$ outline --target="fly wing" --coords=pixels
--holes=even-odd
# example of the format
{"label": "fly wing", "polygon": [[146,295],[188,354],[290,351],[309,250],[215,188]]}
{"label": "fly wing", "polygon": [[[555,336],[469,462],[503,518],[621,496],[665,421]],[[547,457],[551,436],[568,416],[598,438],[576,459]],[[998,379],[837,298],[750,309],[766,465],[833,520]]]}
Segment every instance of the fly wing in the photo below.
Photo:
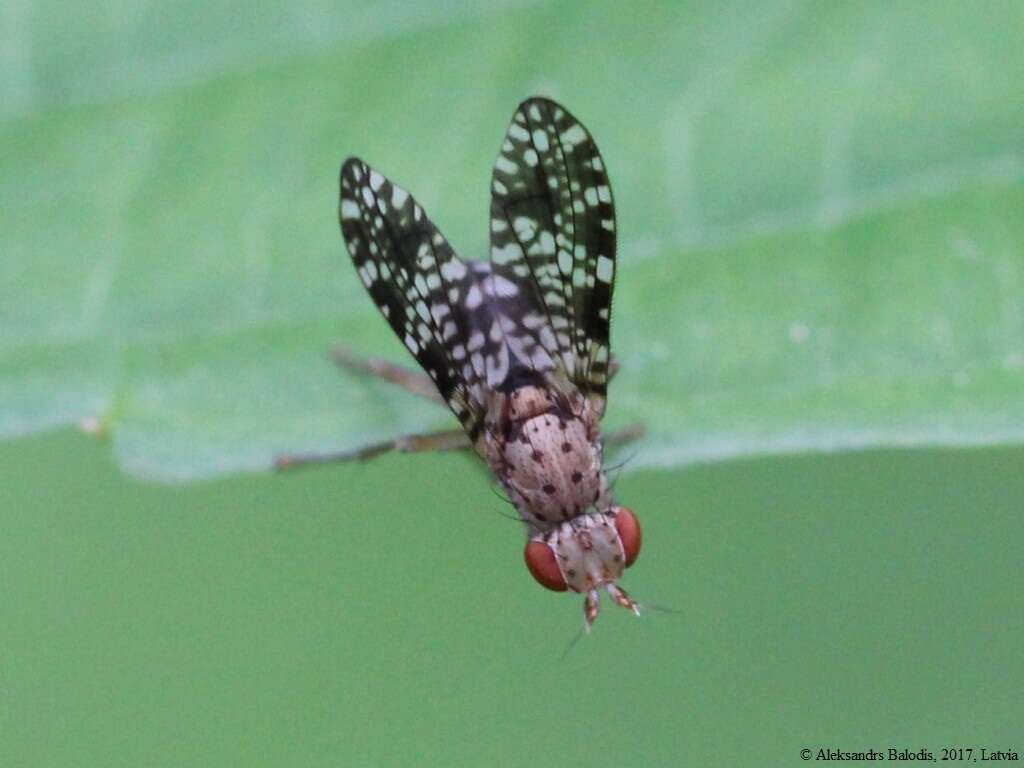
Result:
{"label": "fly wing", "polygon": [[362,283],[392,328],[433,382],[468,434],[474,436],[483,418],[486,371],[480,357],[467,353],[466,344],[473,334],[464,299],[477,281],[412,195],[357,158],[348,158],[341,168],[339,219],[344,238]]}
{"label": "fly wing", "polygon": [[590,134],[570,112],[547,98],[532,98],[520,104],[512,119],[493,172],[490,222],[491,260],[498,270],[510,271],[529,294],[531,311],[519,321],[530,342],[547,349],[560,365],[568,379],[603,409],[608,377],[610,312],[614,282],[616,247],[614,203],[603,160]]}

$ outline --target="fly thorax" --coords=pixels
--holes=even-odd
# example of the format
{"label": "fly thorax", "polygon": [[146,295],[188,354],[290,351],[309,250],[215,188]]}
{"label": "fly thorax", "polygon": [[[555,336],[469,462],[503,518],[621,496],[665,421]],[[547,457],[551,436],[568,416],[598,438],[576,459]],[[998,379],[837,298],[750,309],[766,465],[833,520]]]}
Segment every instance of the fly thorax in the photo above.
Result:
{"label": "fly thorax", "polygon": [[515,388],[507,397],[507,418],[512,423],[523,422],[536,416],[542,415],[556,408],[556,403],[553,395],[547,388],[529,385]]}
{"label": "fly thorax", "polygon": [[535,530],[545,530],[554,523],[577,517],[609,496],[601,464],[601,446],[590,439],[588,426],[581,417],[556,405],[544,391],[525,386],[526,393],[518,399],[518,407],[529,403],[532,409],[517,407],[517,400],[513,392],[510,412],[520,418],[510,418],[509,429],[502,451],[501,481],[518,506],[521,515]]}

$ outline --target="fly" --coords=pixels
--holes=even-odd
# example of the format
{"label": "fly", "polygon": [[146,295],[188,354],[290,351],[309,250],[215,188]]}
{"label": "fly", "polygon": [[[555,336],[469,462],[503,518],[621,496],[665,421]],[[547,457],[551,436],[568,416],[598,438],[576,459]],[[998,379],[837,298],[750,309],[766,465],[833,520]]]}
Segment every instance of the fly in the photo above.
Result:
{"label": "fly", "polygon": [[[521,103],[512,118],[492,174],[489,261],[462,261],[411,194],[356,157],[347,158],[341,169],[339,216],[342,233],[360,280],[393,330],[421,366],[423,374],[377,359],[359,359],[340,349],[339,363],[380,376],[449,407],[460,422],[461,429],[403,437],[339,454],[283,457],[278,466],[337,459],[366,458],[388,450],[416,451],[472,447],[489,467],[527,525],[526,566],[537,582],[551,590],[583,593],[585,626],[588,631],[599,613],[601,589],[619,605],[639,614],[638,605],[617,582],[638,557],[642,540],[640,524],[632,510],[616,503],[604,469],[604,442],[600,430],[609,380],[616,369],[610,354],[610,316],[616,264],[615,208],[605,165],[590,133],[568,110],[550,99],[535,97]],[[638,436],[635,428],[613,437],[620,441]]]}

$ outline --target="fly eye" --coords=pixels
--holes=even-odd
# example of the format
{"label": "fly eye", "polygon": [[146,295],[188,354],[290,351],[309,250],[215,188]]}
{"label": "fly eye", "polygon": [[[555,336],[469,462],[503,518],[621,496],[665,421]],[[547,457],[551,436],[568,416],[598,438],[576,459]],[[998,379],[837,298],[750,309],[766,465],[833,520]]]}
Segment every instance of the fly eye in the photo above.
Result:
{"label": "fly eye", "polygon": [[567,591],[567,585],[560,569],[553,549],[544,542],[531,539],[527,542],[524,553],[526,564],[531,574],[539,584],[553,591]]}
{"label": "fly eye", "polygon": [[632,510],[627,507],[615,507],[612,511],[615,515],[615,526],[621,540],[625,557],[625,566],[629,567],[634,563],[640,552],[642,541],[642,534],[639,522]]}

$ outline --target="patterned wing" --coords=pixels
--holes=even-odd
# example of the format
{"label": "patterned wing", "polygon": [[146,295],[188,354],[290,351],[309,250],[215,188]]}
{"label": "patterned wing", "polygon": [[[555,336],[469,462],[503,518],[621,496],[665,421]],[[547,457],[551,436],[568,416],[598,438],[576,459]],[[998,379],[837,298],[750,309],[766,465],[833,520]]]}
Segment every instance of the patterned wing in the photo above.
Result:
{"label": "patterned wing", "polygon": [[463,299],[475,284],[473,275],[411,195],[357,158],[348,158],[342,166],[339,217],[343,235],[361,281],[393,329],[432,380],[465,429],[472,437],[482,421],[486,372],[480,358],[466,353],[466,344],[473,335]]}
{"label": "patterned wing", "polygon": [[[492,174],[491,230],[491,262],[512,273],[532,294],[532,303],[543,317],[524,317],[524,325],[542,326],[533,338],[559,357],[567,375],[585,394],[597,396],[602,408],[608,380],[610,313],[615,271],[615,214],[610,185],[600,153],[588,130],[562,106],[546,98],[533,98],[521,103],[514,115]],[[549,349],[552,338],[557,349]]]}

